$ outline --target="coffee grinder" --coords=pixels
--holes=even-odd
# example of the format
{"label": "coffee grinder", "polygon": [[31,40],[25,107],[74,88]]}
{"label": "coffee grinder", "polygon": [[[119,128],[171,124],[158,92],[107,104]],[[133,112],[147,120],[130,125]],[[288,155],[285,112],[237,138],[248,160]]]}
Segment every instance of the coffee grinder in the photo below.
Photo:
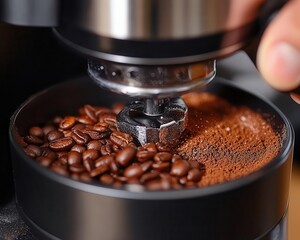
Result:
{"label": "coffee grinder", "polygon": [[[230,55],[243,48],[256,37],[260,34],[263,26],[282,5],[286,1],[269,1],[259,0],[255,1],[223,0],[206,1],[202,0],[168,0],[164,1],[148,0],[129,0],[125,1],[109,0],[79,0],[73,1],[45,0],[41,1],[1,0],[1,20],[15,25],[51,27],[56,37],[68,46],[87,57],[88,75],[101,87],[115,93],[125,94],[136,99],[125,107],[118,117],[118,128],[135,136],[140,143],[152,141],[158,141],[175,144],[177,139],[184,130],[187,109],[180,96],[185,93],[196,90],[205,86],[215,78],[217,61]],[[145,196],[156,201],[156,197]],[[286,218],[279,225],[285,224]],[[195,197],[191,192],[191,200]]]}

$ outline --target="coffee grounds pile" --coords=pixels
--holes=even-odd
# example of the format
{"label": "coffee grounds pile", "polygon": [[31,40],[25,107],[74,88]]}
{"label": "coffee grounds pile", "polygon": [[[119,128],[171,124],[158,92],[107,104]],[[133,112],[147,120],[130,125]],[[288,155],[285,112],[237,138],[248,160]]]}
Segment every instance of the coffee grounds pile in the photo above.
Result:
{"label": "coffee grounds pile", "polygon": [[202,187],[233,180],[257,170],[269,162],[277,155],[280,148],[280,138],[276,135],[267,121],[263,119],[261,115],[244,106],[233,106],[225,100],[208,93],[193,93],[184,95],[183,98],[189,108],[187,129],[183,135],[178,146],[171,148],[160,143],[148,143],[142,146],[137,146],[132,136],[117,130],[116,125],[116,116],[123,107],[123,104],[117,104],[110,108],[86,104],[79,109],[77,116],[57,116],[43,126],[33,126],[28,130],[28,134],[20,139],[20,143],[27,155],[35,159],[39,164],[50,169],[59,174],[81,181],[99,183],[103,185],[135,191],[145,190],[163,190]]}
{"label": "coffee grounds pile", "polygon": [[215,95],[208,93],[190,93],[183,96],[184,100],[189,107],[187,131],[176,151],[180,155],[185,159],[196,160],[205,165],[206,172],[198,186],[206,186],[233,180],[251,173],[261,168],[273,159],[278,154],[281,147],[280,136],[272,128],[268,121],[263,118],[261,114],[257,113],[245,106],[234,106],[227,101]]}

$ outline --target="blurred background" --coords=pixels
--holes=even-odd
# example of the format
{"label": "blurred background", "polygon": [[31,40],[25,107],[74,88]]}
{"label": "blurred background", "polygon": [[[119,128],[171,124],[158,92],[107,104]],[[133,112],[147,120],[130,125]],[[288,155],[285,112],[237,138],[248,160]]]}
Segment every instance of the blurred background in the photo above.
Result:
{"label": "blurred background", "polygon": [[[0,215],[0,231],[1,229],[1,213],[3,217],[1,209],[5,209],[14,199],[14,190],[9,148],[8,132],[10,117],[20,105],[24,101],[33,94],[59,82],[86,75],[86,71],[87,63],[85,57],[78,54],[67,48],[58,41],[52,33],[51,28],[41,28],[21,27],[0,23],[0,95],[1,99],[0,130]],[[298,240],[300,235],[300,230],[297,224],[300,220],[300,161],[299,156],[300,120],[300,106],[293,102],[287,94],[279,93],[268,86],[260,77],[253,63],[255,60],[255,54],[258,41],[254,41],[251,45],[247,46],[246,53],[240,53],[223,61],[217,69],[217,74],[222,77],[234,82],[238,85],[247,90],[263,96],[268,99],[280,108],[290,120],[296,132],[295,155],[291,187],[291,194],[289,216],[289,240]]]}
{"label": "blurred background", "polygon": [[0,201],[5,201],[13,195],[13,188],[9,153],[8,134],[8,129],[10,117],[20,104],[33,94],[54,84],[82,75],[86,75],[86,59],[78,55],[61,45],[55,38],[50,28],[19,27],[3,23],[0,23],[0,81],[1,85],[0,92],[1,101],[0,134],[0,149],[1,153],[0,170],[0,185],[1,193]]}

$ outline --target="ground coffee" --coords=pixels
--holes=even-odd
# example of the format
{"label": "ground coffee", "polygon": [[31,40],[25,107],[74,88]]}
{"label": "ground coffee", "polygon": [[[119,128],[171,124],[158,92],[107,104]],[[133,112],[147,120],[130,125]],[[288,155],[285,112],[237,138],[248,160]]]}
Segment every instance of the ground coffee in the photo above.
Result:
{"label": "ground coffee", "polygon": [[193,93],[182,96],[189,108],[188,117],[188,126],[179,144],[172,149],[160,143],[148,143],[142,146],[137,146],[132,136],[121,132],[116,129],[116,116],[123,106],[122,104],[115,105],[111,108],[94,106],[87,104],[80,108],[78,116],[58,116],[43,126],[33,126],[28,130],[28,135],[23,137],[20,142],[26,154],[35,159],[40,164],[58,173],[72,178],[76,180],[99,182],[104,185],[116,187],[124,187],[130,190],[134,186],[136,190],[164,190],[201,187],[233,180],[257,170],[269,162],[277,155],[280,148],[280,139],[273,130],[268,122],[259,114],[244,106],[234,106],[218,96],[207,93]]}
{"label": "ground coffee", "polygon": [[235,106],[218,96],[207,93],[198,94],[191,93],[184,96],[184,100],[189,107],[189,122],[187,128],[187,133],[183,138],[180,145],[176,150],[178,154],[185,158],[192,160],[196,160],[205,165],[206,173],[199,183],[201,187],[233,180],[251,173],[261,168],[273,159],[278,154],[281,147],[280,136],[272,128],[270,122],[273,119],[267,115],[268,119],[264,119],[262,114],[256,112],[245,106]]}

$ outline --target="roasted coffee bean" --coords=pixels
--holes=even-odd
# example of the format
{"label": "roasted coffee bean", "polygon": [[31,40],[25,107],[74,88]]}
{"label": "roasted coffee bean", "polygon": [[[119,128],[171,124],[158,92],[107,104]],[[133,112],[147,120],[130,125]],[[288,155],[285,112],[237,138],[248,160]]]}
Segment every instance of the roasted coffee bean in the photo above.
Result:
{"label": "roasted coffee bean", "polygon": [[171,160],[173,155],[171,153],[167,152],[158,152],[160,153],[156,153],[154,157],[154,161],[159,162],[171,162]]}
{"label": "roasted coffee bean", "polygon": [[112,185],[114,182],[114,178],[109,174],[102,174],[104,175],[100,176],[99,180],[100,182],[101,183],[105,185]]}
{"label": "roasted coffee bean", "polygon": [[194,182],[192,181],[187,181],[185,184],[185,187],[190,188],[194,188],[198,185]]}
{"label": "roasted coffee bean", "polygon": [[147,143],[142,146],[145,150],[146,150],[150,152],[153,152],[157,153],[157,151],[158,151],[156,146],[155,143]]}
{"label": "roasted coffee bean", "polygon": [[86,105],[85,104],[83,108],[85,115],[86,113],[86,116],[90,118],[93,122],[97,122],[98,119],[97,118],[95,112],[95,110],[91,105],[87,104]]}
{"label": "roasted coffee bean", "polygon": [[115,161],[112,160],[109,164],[110,171],[113,173],[118,173],[119,172],[119,168]]}
{"label": "roasted coffee bean", "polygon": [[136,152],[136,148],[131,146],[125,146],[122,150],[117,153],[115,159],[118,165],[125,167],[129,165],[133,160],[135,156]]}
{"label": "roasted coffee bean", "polygon": [[74,173],[81,173],[85,171],[85,167],[83,165],[79,164],[74,164],[69,166],[69,170]]}
{"label": "roasted coffee bean", "polygon": [[166,145],[160,142],[158,142],[157,141],[156,146],[159,152],[171,152],[170,146],[169,148],[167,145]]}
{"label": "roasted coffee bean", "polygon": [[177,178],[175,177],[171,177],[171,183],[172,189],[181,189],[182,187],[183,186],[179,183]]}
{"label": "roasted coffee bean", "polygon": [[100,152],[97,150],[92,149],[88,149],[82,153],[82,157],[83,159],[84,160],[88,159],[95,160],[100,157]]}
{"label": "roasted coffee bean", "polygon": [[101,155],[111,155],[109,154],[113,153],[112,145],[106,144],[108,145],[105,145],[101,146],[101,151],[100,149]]}
{"label": "roasted coffee bean", "polygon": [[48,148],[49,147],[49,143],[47,142],[45,142],[41,145],[39,146],[42,148]]}
{"label": "roasted coffee bean", "polygon": [[143,184],[148,181],[151,180],[158,178],[159,178],[160,175],[159,172],[149,172],[144,174],[143,174],[140,179],[140,182]]}
{"label": "roasted coffee bean", "polygon": [[25,142],[24,139],[26,137],[24,137],[17,135],[16,138],[17,142],[23,149],[27,147],[28,145],[29,144]]}
{"label": "roasted coffee bean", "polygon": [[152,166],[153,161],[152,163],[152,161],[148,161],[146,162],[145,162],[140,165],[144,173],[145,172],[146,172],[150,170]]}
{"label": "roasted coffee bean", "polygon": [[142,151],[138,151],[136,155],[138,161],[141,162],[145,162],[151,160],[152,160],[152,159],[156,153],[151,151],[144,150]]}
{"label": "roasted coffee bean", "polygon": [[82,154],[78,152],[74,151],[70,151],[68,154],[67,159],[67,161],[69,165],[80,164],[82,163]]}
{"label": "roasted coffee bean", "polygon": [[138,178],[128,178],[127,183],[128,185],[125,187],[133,189],[132,188],[133,186],[131,185],[134,185],[136,187],[140,185],[140,182]]}
{"label": "roasted coffee bean", "polygon": [[84,160],[83,161],[83,165],[88,172],[92,171],[92,169],[94,169],[93,161],[90,159],[86,159]]}
{"label": "roasted coffee bean", "polygon": [[48,132],[46,136],[49,143],[50,142],[56,140],[60,138],[63,138],[64,136],[64,135],[61,131],[55,130],[50,130],[52,131]]}
{"label": "roasted coffee bean", "polygon": [[194,169],[189,170],[187,176],[187,180],[190,181],[196,182],[200,181],[202,176],[202,172],[197,168],[192,168]]}
{"label": "roasted coffee bean", "polygon": [[179,179],[179,183],[183,185],[185,185],[187,182],[187,178],[186,177],[182,177]]}
{"label": "roasted coffee bean", "polygon": [[200,164],[195,160],[189,160],[188,163],[189,163],[191,168],[200,168]]}
{"label": "roasted coffee bean", "polygon": [[65,156],[69,155],[68,154],[68,152],[66,151],[62,151],[60,152],[56,152],[58,158]]}
{"label": "roasted coffee bean", "polygon": [[71,129],[72,131],[77,130],[82,130],[88,127],[87,126],[87,125],[80,123],[76,123]]}
{"label": "roasted coffee bean", "polygon": [[24,137],[24,141],[28,144],[31,144],[41,146],[44,142],[43,140],[38,137],[30,135]]}
{"label": "roasted coffee bean", "polygon": [[76,144],[71,148],[71,151],[75,151],[79,153],[83,153],[86,149],[86,147],[82,145]]}
{"label": "roasted coffee bean", "polygon": [[109,171],[109,167],[106,165],[101,165],[101,166],[90,171],[90,173],[89,173],[91,177],[95,177],[100,175],[108,171]]}
{"label": "roasted coffee bean", "polygon": [[112,111],[111,113],[106,113],[102,114],[99,116],[99,120],[100,122],[104,122],[108,124],[109,126],[113,126],[116,125],[116,113],[115,115]]}
{"label": "roasted coffee bean", "polygon": [[101,114],[108,113],[112,113],[112,110],[110,108],[104,107],[98,107],[95,109],[95,113],[97,117],[100,117]]}
{"label": "roasted coffee bean", "polygon": [[65,138],[66,137],[71,137],[73,132],[69,129],[65,130],[62,130],[62,132]]}
{"label": "roasted coffee bean", "polygon": [[92,129],[101,133],[105,132],[109,130],[109,125],[107,123],[101,122],[96,124],[95,124]]}
{"label": "roasted coffee bean", "polygon": [[114,162],[114,155],[106,155],[102,156],[95,160],[94,163],[95,168],[97,168],[101,166],[102,165],[109,165],[113,160]]}
{"label": "roasted coffee bean", "polygon": [[188,172],[190,168],[190,167],[189,163],[185,160],[178,160],[174,162],[171,168],[170,174],[174,176],[181,177],[185,176]]}
{"label": "roasted coffee bean", "polygon": [[104,132],[100,132],[93,130],[86,130],[85,128],[84,133],[85,133],[89,135],[91,139],[98,140],[109,136],[111,132],[109,129]]}
{"label": "roasted coffee bean", "polygon": [[56,130],[54,126],[52,125],[44,125],[46,126],[42,127],[44,135],[45,137],[50,131],[55,130]]}
{"label": "roasted coffee bean", "polygon": [[178,154],[173,154],[171,161],[173,163],[178,160],[182,160],[181,156],[177,155]]}
{"label": "roasted coffee bean", "polygon": [[31,157],[34,158],[36,158],[42,155],[42,150],[39,146],[33,145],[29,145],[24,149],[26,154]]}
{"label": "roasted coffee bean", "polygon": [[80,174],[78,173],[72,172],[70,175],[70,177],[74,180],[80,180]]}
{"label": "roasted coffee bean", "polygon": [[69,174],[69,172],[66,167],[57,165],[51,165],[51,169],[55,172],[59,174],[64,176],[68,176]]}
{"label": "roasted coffee bean", "polygon": [[117,175],[113,175],[116,180],[120,182],[126,183],[128,179],[124,176]]}
{"label": "roasted coffee bean", "polygon": [[122,150],[122,148],[114,144],[112,146],[112,150],[115,152],[117,152],[121,150]]}
{"label": "roasted coffee bean", "polygon": [[64,156],[58,157],[58,160],[62,165],[66,166],[68,163],[68,159],[67,155],[62,155]]}
{"label": "roasted coffee bean", "polygon": [[86,116],[79,116],[77,119],[78,122],[83,124],[90,125],[94,124],[94,121],[88,117]]}
{"label": "roasted coffee bean", "polygon": [[133,137],[131,135],[124,133],[123,133],[119,131],[115,131],[113,132],[112,132],[109,139],[110,139],[112,143],[117,145],[121,147],[126,147],[129,143],[133,141]]}
{"label": "roasted coffee bean", "polygon": [[44,156],[39,156],[41,157],[37,157],[36,159],[39,163],[41,165],[45,167],[49,167],[53,161],[51,158]]}
{"label": "roasted coffee bean", "polygon": [[138,165],[131,165],[126,168],[125,169],[123,175],[128,178],[138,178],[143,175],[143,173],[142,168]]}
{"label": "roasted coffee bean", "polygon": [[100,141],[96,140],[91,140],[93,141],[89,141],[87,144],[87,149],[92,149],[96,150],[101,151],[101,148],[103,145]]}
{"label": "roasted coffee bean", "polygon": [[64,130],[69,129],[70,129],[74,126],[76,122],[76,118],[73,116],[67,116],[59,123],[59,127]]}
{"label": "roasted coffee bean", "polygon": [[79,179],[82,181],[87,182],[91,182],[93,180],[87,172],[84,172],[79,174]]}
{"label": "roasted coffee bean", "polygon": [[148,151],[142,146],[138,146],[137,149],[138,153],[140,151]]}
{"label": "roasted coffee bean", "polygon": [[37,126],[33,126],[35,127],[31,127],[29,130],[29,135],[37,137],[41,139],[44,137],[44,133],[42,128]]}
{"label": "roasted coffee bean", "polygon": [[77,144],[84,145],[90,140],[90,139],[89,135],[85,133],[81,130],[79,129],[77,129],[72,132],[71,136]]}
{"label": "roasted coffee bean", "polygon": [[66,167],[62,165],[60,161],[56,160],[52,162],[51,167],[53,166]]}
{"label": "roasted coffee bean", "polygon": [[49,158],[53,160],[53,161],[57,159],[58,157],[57,153],[56,153],[51,150],[47,148],[45,148],[44,150],[43,148],[42,156],[48,157]]}
{"label": "roasted coffee bean", "polygon": [[152,164],[152,167],[153,169],[161,172],[169,169],[170,165],[170,163],[168,162],[156,162]]}
{"label": "roasted coffee bean", "polygon": [[162,190],[167,190],[171,189],[172,185],[171,184],[171,178],[169,177],[161,177],[161,186]]}
{"label": "roasted coffee bean", "polygon": [[117,189],[118,189],[122,188],[123,184],[122,182],[115,179],[115,180],[112,186],[113,187]]}
{"label": "roasted coffee bean", "polygon": [[163,188],[162,184],[161,179],[152,179],[154,180],[147,181],[145,184],[147,190],[155,191],[162,190],[163,190]]}
{"label": "roasted coffee bean", "polygon": [[71,149],[71,148],[74,144],[75,143],[73,139],[69,137],[64,137],[66,138],[61,138],[50,142],[49,145],[50,148],[55,151],[65,151]]}

